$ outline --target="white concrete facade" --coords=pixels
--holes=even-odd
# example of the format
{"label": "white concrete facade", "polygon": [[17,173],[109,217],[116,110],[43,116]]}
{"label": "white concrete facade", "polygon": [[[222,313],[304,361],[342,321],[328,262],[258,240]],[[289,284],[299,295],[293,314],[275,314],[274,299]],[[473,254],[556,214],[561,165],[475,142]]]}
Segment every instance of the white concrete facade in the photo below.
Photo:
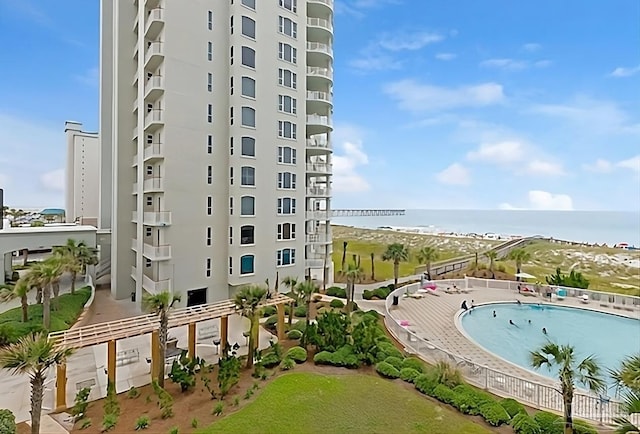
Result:
{"label": "white concrete facade", "polygon": [[66,185],[65,211],[67,221],[71,222],[78,221],[82,224],[88,224],[96,226],[99,210],[99,197],[100,187],[99,178],[100,156],[100,145],[99,138],[97,133],[86,132],[82,130],[82,124],[78,122],[65,121],[65,134],[67,142]]}
{"label": "white concrete facade", "polygon": [[101,166],[100,229],[111,229],[111,245],[101,248],[103,254],[110,248],[112,289],[115,298],[125,298],[135,291],[138,302],[143,294],[169,290],[183,295],[182,305],[228,299],[239,286],[269,282],[273,288],[277,276],[322,277],[324,267],[330,269],[331,235],[329,223],[330,200],[333,66],[333,0],[202,0],[186,2],[179,0],[101,0]]}

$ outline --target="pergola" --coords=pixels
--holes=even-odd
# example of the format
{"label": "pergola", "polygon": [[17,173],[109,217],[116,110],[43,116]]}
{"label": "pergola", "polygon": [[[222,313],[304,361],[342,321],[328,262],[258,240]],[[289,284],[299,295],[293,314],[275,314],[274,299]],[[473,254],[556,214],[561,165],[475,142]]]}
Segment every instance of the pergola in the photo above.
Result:
{"label": "pergola", "polygon": [[[96,324],[58,332],[49,333],[49,340],[55,341],[55,348],[70,348],[77,349],[107,343],[107,380],[115,385],[116,379],[116,340],[145,335],[151,333],[151,379],[157,378],[161,361],[159,359],[159,325],[158,316],[154,314],[148,314],[126,319]],[[193,306],[174,310],[169,312],[169,329],[188,325],[188,356],[193,358],[196,354],[196,324],[207,320],[220,319],[220,344],[223,349],[228,343],[228,317],[238,312],[233,299],[219,302]],[[277,306],[277,335],[279,340],[284,338],[284,305],[294,302],[291,298],[276,292],[258,306],[260,307]],[[56,370],[56,410],[66,409],[66,364],[59,364]]]}

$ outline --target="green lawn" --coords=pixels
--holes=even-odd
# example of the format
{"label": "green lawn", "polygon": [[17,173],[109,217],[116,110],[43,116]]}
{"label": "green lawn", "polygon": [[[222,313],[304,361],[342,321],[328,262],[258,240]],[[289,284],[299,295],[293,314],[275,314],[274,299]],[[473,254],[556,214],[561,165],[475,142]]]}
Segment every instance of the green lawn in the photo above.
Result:
{"label": "green lawn", "polygon": [[443,407],[403,387],[399,383],[369,375],[351,374],[335,376],[306,373],[290,373],[277,379],[266,387],[253,402],[243,409],[222,419],[200,432],[205,433],[293,433],[390,433],[491,433],[488,429],[471,421],[458,413]]}
{"label": "green lawn", "polygon": [[[65,294],[59,296],[57,309],[54,308],[55,303],[52,299],[51,326],[51,332],[56,331],[65,330],[75,323],[91,294],[91,290],[88,286],[75,291],[75,295]],[[40,331],[42,327],[42,305],[33,304],[28,307],[29,316],[29,320],[26,324],[22,322],[22,314],[21,307],[14,308],[0,314],[0,327],[5,334],[7,328],[12,328],[11,341],[35,331]]]}

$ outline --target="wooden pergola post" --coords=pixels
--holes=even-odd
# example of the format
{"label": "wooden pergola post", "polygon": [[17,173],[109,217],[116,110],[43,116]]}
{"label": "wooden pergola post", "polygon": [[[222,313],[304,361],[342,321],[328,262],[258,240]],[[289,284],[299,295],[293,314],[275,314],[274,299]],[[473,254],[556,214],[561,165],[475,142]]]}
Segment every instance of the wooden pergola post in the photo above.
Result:
{"label": "wooden pergola post", "polygon": [[220,330],[221,348],[224,350],[228,344],[228,316],[222,316],[220,319]]}
{"label": "wooden pergola post", "polygon": [[116,380],[116,342],[118,341],[112,339],[107,342],[107,372],[108,382],[115,386]]}
{"label": "wooden pergola post", "polygon": [[285,312],[284,305],[282,304],[277,304],[277,336],[279,341],[280,341],[285,339]]}
{"label": "wooden pergola post", "polygon": [[66,402],[66,386],[67,382],[66,371],[66,363],[56,365],[56,378],[55,407],[56,411],[61,411],[67,409]]}
{"label": "wooden pergola post", "polygon": [[153,330],[151,336],[151,380],[153,381],[158,379],[159,363],[164,363],[164,361],[159,360],[160,356],[160,351],[159,330]]}
{"label": "wooden pergola post", "polygon": [[188,357],[191,359],[195,358],[196,354],[196,323],[189,323],[188,326]]}

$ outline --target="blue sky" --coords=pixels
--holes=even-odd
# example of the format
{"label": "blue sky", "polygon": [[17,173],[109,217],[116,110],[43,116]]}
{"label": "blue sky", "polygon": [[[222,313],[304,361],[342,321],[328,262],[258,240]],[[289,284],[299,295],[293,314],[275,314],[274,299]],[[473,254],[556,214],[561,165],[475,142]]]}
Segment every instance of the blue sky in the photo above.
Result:
{"label": "blue sky", "polygon": [[[440,0],[336,0],[335,35],[334,208],[380,207],[462,209],[539,209],[640,210],[640,3],[635,0],[582,1]],[[0,138],[0,185],[6,189],[6,203],[17,206],[61,206],[64,202],[63,181],[65,150],[63,127],[67,118],[83,122],[87,130],[98,130],[99,0],[0,0]]]}

